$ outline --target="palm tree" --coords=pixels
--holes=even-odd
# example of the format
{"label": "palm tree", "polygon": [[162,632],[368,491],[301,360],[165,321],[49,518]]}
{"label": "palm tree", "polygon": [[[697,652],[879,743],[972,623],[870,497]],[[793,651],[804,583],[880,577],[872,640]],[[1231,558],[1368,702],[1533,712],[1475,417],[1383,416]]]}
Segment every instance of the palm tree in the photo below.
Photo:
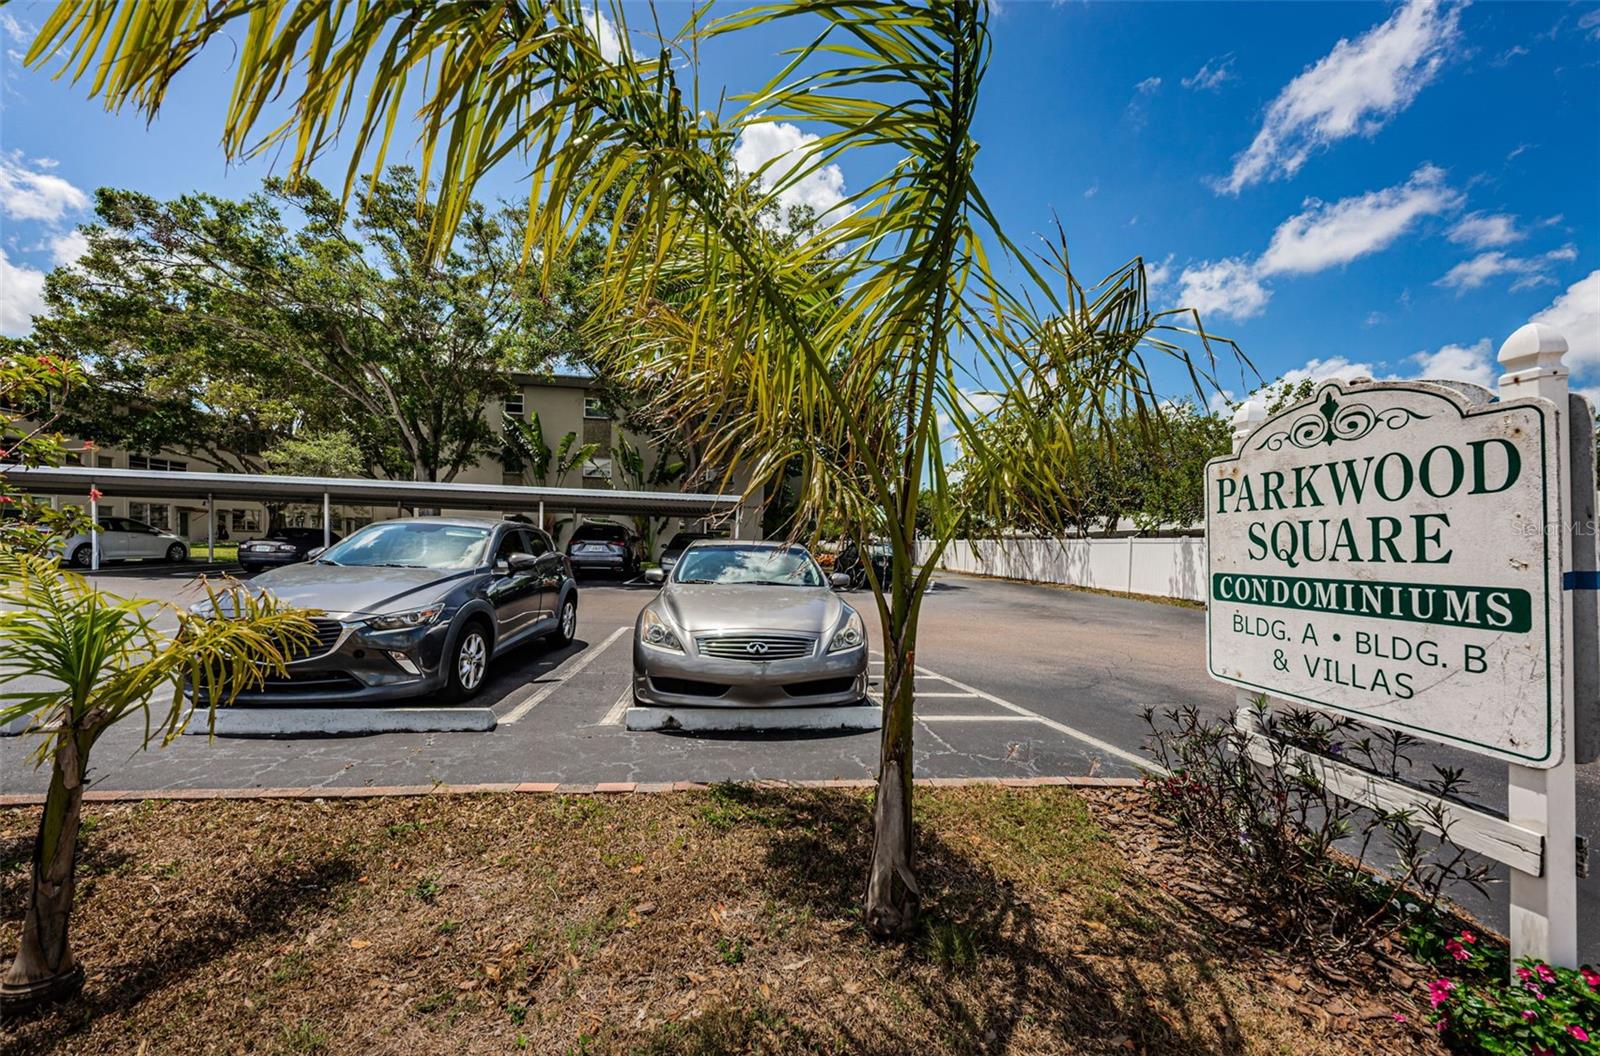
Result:
{"label": "palm tree", "polygon": [[[224,143],[233,156],[283,147],[298,174],[353,124],[346,191],[369,161],[378,172],[405,92],[420,93],[421,178],[440,187],[433,237],[445,246],[480,176],[511,154],[531,170],[528,248],[545,273],[601,224],[604,247],[588,334],[598,361],[655,409],[693,427],[704,460],[755,492],[800,464],[800,523],[834,519],[885,536],[894,554],[888,581],[870,580],[885,650],[884,722],[864,920],[875,934],[903,934],[916,920],[921,895],[912,866],[911,751],[918,614],[937,559],[967,512],[981,508],[989,525],[1057,519],[1071,494],[1075,437],[1123,414],[1155,412],[1145,355],[1175,355],[1199,385],[1211,364],[1210,342],[1195,316],[1151,312],[1138,258],[1093,290],[1075,282],[1063,250],[1029,257],[1006,240],[976,182],[973,125],[991,45],[983,2],[787,0],[702,24],[699,11],[654,54],[637,55],[620,5],[607,16],[577,0],[373,4],[215,0],[113,10],[90,0],[63,0],[28,53],[31,64],[65,51],[64,74],[93,77],[91,93],[154,114],[179,69],[224,26],[243,22]],[[700,44],[777,23],[801,40],[773,80],[726,107],[703,98],[693,74]],[[883,162],[882,174],[789,237],[773,220],[773,204],[788,188],[847,154]],[[733,148],[746,131],[777,121],[803,122],[817,137],[757,173],[738,171]],[[267,104],[285,94],[294,112],[256,138]],[[1191,358],[1183,339],[1199,341],[1206,355]],[[919,516],[932,537],[918,543]],[[1007,262],[1008,283],[991,265]]]}
{"label": "palm tree", "polygon": [[[195,714],[184,687],[193,687],[213,708],[231,703],[239,691],[284,668],[287,651],[314,639],[308,617],[240,589],[221,594],[207,586],[211,607],[228,606],[232,619],[202,619],[158,602],[117,597],[99,591],[83,578],[59,568],[55,560],[7,551],[0,562],[0,687],[28,679],[39,687],[0,693],[0,725],[30,716],[42,734],[35,761],[50,766],[51,776],[32,856],[30,890],[19,950],[0,986],[0,1010],[8,1016],[72,994],[83,980],[69,943],[80,810],[92,747],[109,728],[131,715],[144,716],[147,744],[172,742]],[[176,631],[157,629],[159,618],[176,616]]]}

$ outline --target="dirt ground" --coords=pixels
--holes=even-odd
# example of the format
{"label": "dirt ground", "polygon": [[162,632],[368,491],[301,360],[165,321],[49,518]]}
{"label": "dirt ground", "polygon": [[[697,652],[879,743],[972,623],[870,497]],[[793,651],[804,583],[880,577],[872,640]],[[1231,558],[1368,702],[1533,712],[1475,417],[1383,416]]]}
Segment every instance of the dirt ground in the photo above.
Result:
{"label": "dirt ground", "polygon": [[[1335,984],[1275,953],[1204,861],[1187,854],[1132,790],[919,788],[919,874],[926,900],[923,932],[907,944],[874,943],[861,929],[858,899],[868,841],[868,795],[856,791],[717,786],[703,792],[601,796],[474,795],[361,800],[160,802],[88,808],[74,946],[89,975],[81,999],[38,1020],[0,1027],[0,1051],[26,1054],[507,1053],[662,1056],[737,1054],[1442,1053],[1421,1021],[1427,977],[1390,964]],[[0,944],[8,957],[17,942],[36,809],[0,810]]]}

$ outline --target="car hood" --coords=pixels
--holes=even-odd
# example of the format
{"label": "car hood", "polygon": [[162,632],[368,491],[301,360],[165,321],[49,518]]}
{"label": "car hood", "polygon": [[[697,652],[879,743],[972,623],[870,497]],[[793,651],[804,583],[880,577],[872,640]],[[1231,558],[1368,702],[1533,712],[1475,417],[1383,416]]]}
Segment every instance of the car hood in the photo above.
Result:
{"label": "car hood", "polygon": [[337,565],[310,563],[292,565],[261,574],[250,581],[251,588],[260,588],[290,606],[320,609],[332,613],[377,613],[426,604],[445,593],[458,578],[473,574],[469,571],[445,571],[436,569]]}
{"label": "car hood", "polygon": [[719,630],[776,630],[821,635],[833,630],[843,617],[845,604],[828,588],[799,588],[726,584],[668,584],[663,589],[657,602],[676,626],[691,633]]}

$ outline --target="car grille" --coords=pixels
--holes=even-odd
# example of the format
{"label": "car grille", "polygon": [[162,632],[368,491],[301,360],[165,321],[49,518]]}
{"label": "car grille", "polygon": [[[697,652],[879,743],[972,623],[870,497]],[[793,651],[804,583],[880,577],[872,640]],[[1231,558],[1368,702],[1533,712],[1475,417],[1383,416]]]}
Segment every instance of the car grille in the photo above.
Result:
{"label": "car grille", "polygon": [[853,676],[838,677],[797,683],[790,683],[783,686],[784,691],[788,696],[799,697],[834,695],[851,692],[857,679]]}
{"label": "car grille", "polygon": [[331,651],[338,643],[344,632],[344,626],[340,621],[326,618],[312,618],[311,623],[315,633],[315,640],[309,643],[292,645],[288,650],[290,662],[297,662],[322,656]]}
{"label": "car grille", "polygon": [[712,683],[693,680],[656,676],[652,676],[650,680],[652,687],[658,692],[675,695],[690,696],[719,697],[725,694],[730,687],[725,684]]}
{"label": "car grille", "polygon": [[253,691],[277,694],[316,694],[348,692],[363,688],[363,684],[353,676],[344,672],[308,672],[301,674],[291,674],[287,677],[269,675],[260,688]]}
{"label": "car grille", "polygon": [[696,640],[700,655],[723,659],[753,661],[768,661],[800,658],[812,655],[815,640],[806,637],[759,634],[738,634],[713,637],[701,637]]}

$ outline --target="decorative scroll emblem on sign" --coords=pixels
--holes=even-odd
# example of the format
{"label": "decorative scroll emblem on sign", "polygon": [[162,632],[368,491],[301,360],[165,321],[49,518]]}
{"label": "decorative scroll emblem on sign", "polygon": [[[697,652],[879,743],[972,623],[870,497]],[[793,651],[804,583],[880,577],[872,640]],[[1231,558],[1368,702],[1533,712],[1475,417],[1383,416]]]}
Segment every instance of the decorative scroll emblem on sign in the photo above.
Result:
{"label": "decorative scroll emblem on sign", "polygon": [[1400,430],[1410,421],[1428,417],[1402,407],[1394,407],[1379,411],[1366,404],[1358,403],[1340,404],[1333,391],[1328,390],[1315,413],[1297,417],[1288,429],[1269,434],[1259,442],[1259,448],[1271,451],[1278,451],[1286,440],[1297,448],[1308,449],[1321,445],[1330,445],[1339,440],[1352,441],[1363,439],[1380,423],[1390,430]]}
{"label": "decorative scroll emblem on sign", "polygon": [[1475,404],[1454,389],[1421,382],[1344,387],[1330,382],[1307,404],[1292,407],[1260,425],[1233,454],[1207,465],[1208,663],[1212,677],[1243,688],[1449,743],[1522,765],[1552,767],[1560,757],[1561,539],[1555,408],[1537,398]]}

